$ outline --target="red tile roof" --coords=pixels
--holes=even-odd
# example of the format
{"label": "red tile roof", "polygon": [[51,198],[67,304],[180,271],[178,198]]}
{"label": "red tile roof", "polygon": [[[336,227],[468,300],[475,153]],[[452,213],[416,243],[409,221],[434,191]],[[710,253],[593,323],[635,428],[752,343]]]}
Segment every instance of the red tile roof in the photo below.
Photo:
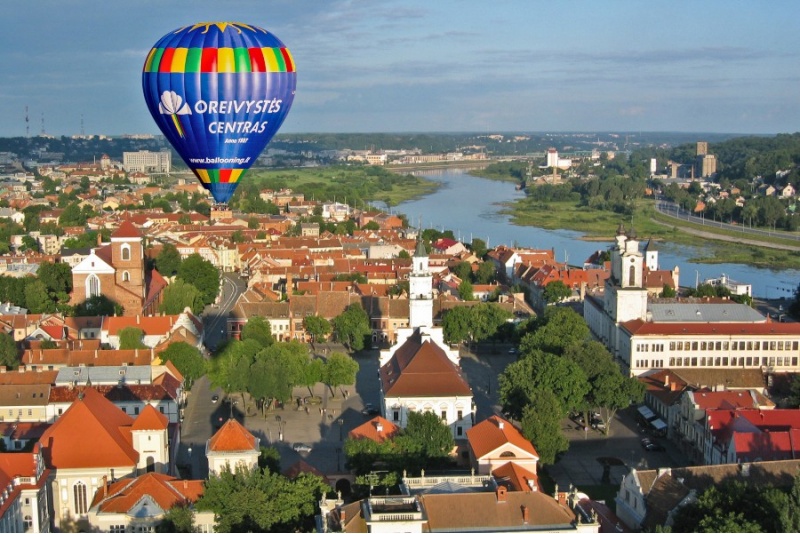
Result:
{"label": "red tile roof", "polygon": [[539,456],[533,445],[528,441],[514,425],[496,415],[488,418],[467,431],[467,437],[475,458],[483,458],[507,443],[512,444],[527,453],[537,458]]}
{"label": "red tile roof", "polygon": [[529,470],[512,461],[511,461],[493,470],[491,474],[501,485],[509,485],[508,489],[512,491],[539,491],[540,489],[538,476]]}
{"label": "red tile roof", "polygon": [[[393,438],[399,433],[400,428],[395,424],[380,416],[377,416],[371,420],[351,430],[347,436],[351,439],[369,439],[375,442],[380,443]],[[381,428],[380,432],[378,429],[379,425]]]}
{"label": "red tile roof", "polygon": [[91,387],[83,390],[83,398],[76,400],[43,435],[40,441],[43,447],[43,453],[47,467],[60,468],[132,467],[137,464],[139,455],[132,445],[131,430],[134,420]]}
{"label": "red tile roof", "polygon": [[140,238],[143,236],[136,227],[128,220],[124,220],[120,225],[118,229],[111,234],[111,238]]}
{"label": "red tile roof", "polygon": [[620,323],[626,331],[633,335],[683,335],[690,336],[718,334],[723,335],[800,335],[800,323],[777,323],[771,322],[755,323],[660,323],[646,322],[640,319]]}
{"label": "red tile roof", "polygon": [[471,389],[461,374],[460,370],[447,356],[443,349],[427,337],[423,340],[421,334],[417,333],[410,337],[380,369],[380,377],[386,397],[426,397],[461,396],[468,397],[472,395]]}
{"label": "red tile roof", "polygon": [[230,419],[209,439],[209,450],[216,452],[229,452],[257,450],[257,439],[244,427],[234,419]]}
{"label": "red tile roof", "polygon": [[180,480],[170,476],[151,472],[133,479],[121,479],[99,488],[93,499],[91,507],[96,508],[99,513],[116,513],[123,514],[127,513],[144,497],[148,496],[164,510],[168,510],[177,504],[197,501],[204,491],[204,480]]}
{"label": "red tile roof", "polygon": [[167,417],[150,404],[147,404],[143,409],[134,422],[131,428],[133,430],[162,430],[167,428],[169,421]]}

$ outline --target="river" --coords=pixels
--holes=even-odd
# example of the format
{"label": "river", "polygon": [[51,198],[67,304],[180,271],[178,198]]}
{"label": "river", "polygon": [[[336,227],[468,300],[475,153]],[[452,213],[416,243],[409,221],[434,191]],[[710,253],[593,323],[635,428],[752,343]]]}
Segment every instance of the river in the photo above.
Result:
{"label": "river", "polygon": [[[475,237],[485,240],[489,249],[501,245],[554,250],[557,260],[580,266],[594,251],[608,248],[613,242],[583,241],[581,233],[567,230],[552,230],[511,224],[509,216],[501,213],[503,203],[525,197],[525,192],[517,191],[512,183],[495,181],[473,176],[463,169],[445,169],[415,173],[442,184],[435,192],[424,197],[399,204],[392,211],[406,214],[411,225],[442,230],[452,230],[458,239],[468,243]],[[662,241],[658,243],[660,269],[672,269],[676,264],[680,269],[681,286],[694,286],[695,282],[718,277],[723,274],[738,282],[751,284],[754,297],[773,299],[782,297],[791,298],[800,278],[800,271],[794,270],[779,271],[739,264],[707,264],[691,262],[691,258],[703,257],[703,252],[695,248],[675,245]],[[638,236],[645,243],[648,236]]]}

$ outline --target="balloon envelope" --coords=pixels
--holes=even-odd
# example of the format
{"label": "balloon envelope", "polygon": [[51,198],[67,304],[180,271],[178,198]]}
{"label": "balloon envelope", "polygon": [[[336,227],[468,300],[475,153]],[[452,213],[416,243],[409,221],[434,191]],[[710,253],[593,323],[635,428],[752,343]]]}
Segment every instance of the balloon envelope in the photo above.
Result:
{"label": "balloon envelope", "polygon": [[241,23],[213,22],[196,24],[177,29],[161,38],[150,51],[144,65],[142,79],[144,96],[149,110],[161,130],[206,189],[210,191],[216,202],[227,203],[238,183],[283,123],[293,101],[296,83],[295,65],[290,52],[278,38],[264,29]]}

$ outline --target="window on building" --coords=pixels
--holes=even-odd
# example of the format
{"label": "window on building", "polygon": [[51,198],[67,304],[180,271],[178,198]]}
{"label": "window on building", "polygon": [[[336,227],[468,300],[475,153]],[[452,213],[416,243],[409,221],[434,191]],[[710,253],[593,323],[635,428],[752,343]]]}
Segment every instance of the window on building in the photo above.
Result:
{"label": "window on building", "polygon": [[398,421],[400,420],[400,411],[398,410],[394,410],[393,413],[393,421],[397,422]]}
{"label": "window on building", "polygon": [[123,282],[129,282],[130,280],[130,274],[128,271],[124,271],[122,277]]}
{"label": "window on building", "polygon": [[129,261],[131,258],[131,250],[129,245],[126,244],[122,246],[121,251],[121,257],[123,261]]}
{"label": "window on building", "polygon": [[99,278],[94,274],[90,274],[86,280],[86,297],[87,299],[92,297],[101,295],[101,284]]}
{"label": "window on building", "polygon": [[86,487],[84,483],[79,481],[73,486],[74,500],[74,508],[76,515],[82,515],[86,514],[88,510],[87,505],[87,496]]}
{"label": "window on building", "polygon": [[441,419],[444,421],[448,420],[447,419],[447,412],[446,410],[442,410],[441,413]]}

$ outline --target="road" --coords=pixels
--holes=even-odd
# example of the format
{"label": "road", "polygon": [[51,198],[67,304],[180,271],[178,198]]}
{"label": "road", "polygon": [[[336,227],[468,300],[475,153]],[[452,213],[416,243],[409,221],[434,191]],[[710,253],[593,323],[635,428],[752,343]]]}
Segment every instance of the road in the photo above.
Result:
{"label": "road", "polygon": [[672,203],[658,200],[655,205],[657,211],[672,218],[706,226],[722,229],[747,235],[752,237],[752,239],[736,236],[731,236],[684,226],[680,226],[681,231],[705,238],[783,250],[800,251],[800,246],[771,243],[762,240],[758,237],[773,237],[790,240],[800,241],[800,234],[787,232],[763,230],[711,220],[696,216]]}
{"label": "road", "polygon": [[247,289],[247,285],[245,281],[235,273],[224,273],[221,277],[221,282],[220,295],[217,302],[206,307],[203,315],[206,347],[210,350],[216,349],[222,341],[226,339],[226,333],[227,321],[230,312],[241,294]]}

